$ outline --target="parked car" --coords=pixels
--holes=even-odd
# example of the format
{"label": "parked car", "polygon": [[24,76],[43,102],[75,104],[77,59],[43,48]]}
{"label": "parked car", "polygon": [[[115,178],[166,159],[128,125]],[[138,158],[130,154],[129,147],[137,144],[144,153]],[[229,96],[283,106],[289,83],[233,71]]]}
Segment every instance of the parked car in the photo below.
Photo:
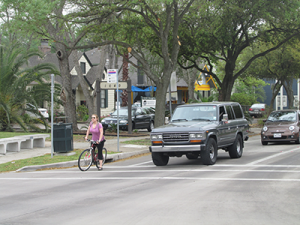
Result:
{"label": "parked car", "polygon": [[27,102],[26,107],[25,113],[29,115],[32,118],[37,119],[35,118],[40,118],[42,116],[46,119],[50,118],[49,117],[48,110],[44,108],[37,108],[33,105],[29,103],[28,104]]}
{"label": "parked car", "polygon": [[261,141],[262,145],[266,145],[270,142],[282,142],[293,141],[297,143],[298,144],[300,143],[300,139],[299,128],[300,122],[299,120],[300,114],[299,110],[295,109],[285,109],[287,110],[283,110],[273,111],[265,121],[264,119],[264,125],[261,131]]}
{"label": "parked car", "polygon": [[[136,107],[132,107],[131,116],[132,114],[132,129],[148,129],[149,133],[154,127],[154,116],[153,109],[146,108]],[[119,110],[119,129],[124,130],[128,130],[128,107],[121,107]],[[102,119],[101,123],[102,123],[104,130],[105,130],[113,124],[117,124],[118,118],[118,114],[117,110],[112,113],[110,117],[105,117],[107,118]]]}
{"label": "parked car", "polygon": [[266,111],[266,104],[260,103],[256,103],[258,104],[254,104],[250,107],[248,113],[249,111],[250,116],[259,117],[261,117],[265,115]]}

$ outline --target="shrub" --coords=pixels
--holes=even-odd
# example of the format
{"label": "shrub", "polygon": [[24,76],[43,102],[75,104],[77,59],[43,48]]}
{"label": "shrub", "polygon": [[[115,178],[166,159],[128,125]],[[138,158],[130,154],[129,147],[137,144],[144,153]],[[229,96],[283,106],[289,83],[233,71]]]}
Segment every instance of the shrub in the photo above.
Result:
{"label": "shrub", "polygon": [[111,126],[106,129],[110,132],[116,133],[117,131],[117,124],[110,124],[110,125]]}
{"label": "shrub", "polygon": [[88,118],[84,120],[84,119],[87,114],[88,117],[88,110],[86,106],[84,105],[79,105],[76,110],[77,115],[77,119],[81,121],[86,121]]}
{"label": "shrub", "polygon": [[255,103],[256,101],[256,97],[245,93],[235,93],[231,95],[231,101],[240,103],[242,105],[251,105]]}

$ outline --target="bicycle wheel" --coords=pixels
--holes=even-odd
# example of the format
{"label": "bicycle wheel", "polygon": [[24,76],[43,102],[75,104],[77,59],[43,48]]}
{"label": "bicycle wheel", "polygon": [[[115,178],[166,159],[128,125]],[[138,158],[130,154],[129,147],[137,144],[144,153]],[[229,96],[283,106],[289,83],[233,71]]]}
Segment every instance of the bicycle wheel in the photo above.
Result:
{"label": "bicycle wheel", "polygon": [[78,166],[81,171],[86,171],[91,167],[92,163],[92,157],[90,149],[87,149],[83,151],[80,155],[78,161]]}

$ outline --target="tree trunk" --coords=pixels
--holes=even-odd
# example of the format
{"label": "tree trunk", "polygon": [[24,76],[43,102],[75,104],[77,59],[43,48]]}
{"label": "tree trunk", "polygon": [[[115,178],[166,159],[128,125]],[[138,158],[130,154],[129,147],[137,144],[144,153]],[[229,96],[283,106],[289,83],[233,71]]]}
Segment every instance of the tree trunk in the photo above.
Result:
{"label": "tree trunk", "polygon": [[[123,60],[123,74],[122,81],[127,81],[128,79],[128,57],[129,57],[128,53],[124,53]],[[124,89],[121,95],[122,102],[122,106],[127,106],[128,104],[128,94],[126,89]],[[130,102],[129,104],[131,104]]]}
{"label": "tree trunk", "polygon": [[72,90],[71,77],[69,66],[68,57],[68,53],[63,45],[58,44],[58,48],[57,55],[59,63],[60,73],[61,71],[62,83],[63,89],[65,97],[65,117],[66,115],[68,123],[73,123],[73,131],[78,131],[76,115],[75,97]]}
{"label": "tree trunk", "polygon": [[270,104],[270,107],[267,115],[268,117],[273,110],[274,106],[274,102],[280,90],[281,86],[280,81],[277,81],[274,85],[274,87],[272,89],[272,96]]}
{"label": "tree trunk", "polygon": [[[166,109],[165,104],[156,104],[155,111],[155,119],[154,126],[157,127],[163,125],[164,125],[165,119],[165,111]],[[156,90],[156,103],[165,103],[166,101],[167,87],[165,87],[163,83],[160,83],[156,84],[157,89]],[[157,115],[161,115],[162,116],[157,116]]]}
{"label": "tree trunk", "polygon": [[232,74],[230,75],[228,75],[226,74],[219,90],[219,101],[230,101],[231,97],[231,92],[235,81]]}
{"label": "tree trunk", "polygon": [[294,101],[294,95],[292,87],[293,79],[289,79],[291,80],[285,80],[283,83],[283,85],[287,93],[288,104],[288,108],[293,108],[294,104],[293,105]]}

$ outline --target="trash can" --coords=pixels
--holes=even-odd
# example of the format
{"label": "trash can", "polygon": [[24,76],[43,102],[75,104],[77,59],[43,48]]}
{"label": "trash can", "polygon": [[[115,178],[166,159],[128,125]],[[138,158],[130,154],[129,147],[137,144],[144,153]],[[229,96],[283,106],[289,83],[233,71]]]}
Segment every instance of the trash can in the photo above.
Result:
{"label": "trash can", "polygon": [[56,124],[53,124],[53,138],[54,152],[68,152],[73,151],[73,134],[72,123],[60,123]]}

